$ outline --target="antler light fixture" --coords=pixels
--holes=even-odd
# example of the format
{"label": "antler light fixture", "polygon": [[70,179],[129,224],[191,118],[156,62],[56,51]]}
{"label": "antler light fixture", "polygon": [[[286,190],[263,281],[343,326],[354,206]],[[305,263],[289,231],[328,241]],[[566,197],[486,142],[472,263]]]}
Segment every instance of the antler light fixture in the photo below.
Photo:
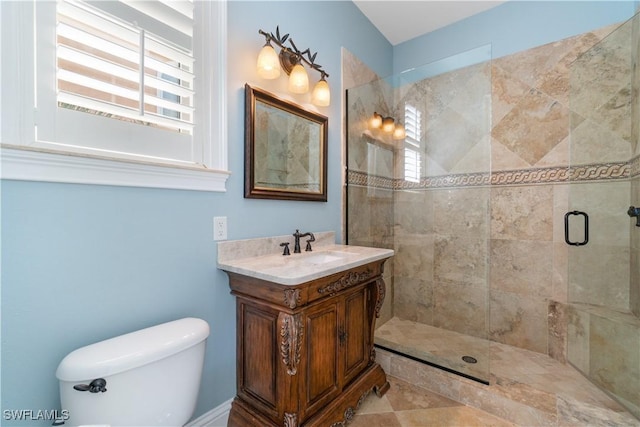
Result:
{"label": "antler light fixture", "polygon": [[[288,34],[281,36],[277,26],[275,35],[259,29],[259,34],[264,35],[266,42],[258,56],[257,65],[258,75],[266,79],[274,79],[279,77],[281,68],[289,75],[288,88],[290,92],[298,94],[308,93],[309,87],[309,79],[303,63],[320,73],[320,79],[316,84],[312,92],[312,103],[318,106],[330,106],[330,89],[326,79],[330,75],[323,70],[321,65],[315,63],[317,52],[312,54],[309,48],[300,52]],[[270,42],[272,42],[282,49],[278,55]],[[290,47],[284,45],[288,39]]]}

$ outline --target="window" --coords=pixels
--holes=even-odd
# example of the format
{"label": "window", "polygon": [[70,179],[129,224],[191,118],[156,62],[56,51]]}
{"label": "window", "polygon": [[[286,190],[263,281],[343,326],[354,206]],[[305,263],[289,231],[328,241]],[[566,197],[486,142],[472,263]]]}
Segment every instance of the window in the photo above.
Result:
{"label": "window", "polygon": [[420,154],[417,150],[410,148],[406,147],[405,150],[405,180],[412,182],[420,182]]}
{"label": "window", "polygon": [[[3,178],[195,189],[223,191],[228,174],[224,108],[226,84],[223,65],[226,28],[226,3],[188,0],[164,1],[89,1],[59,0],[55,2],[1,2],[2,40],[17,40],[15,48],[3,42],[2,57],[3,102],[0,128],[2,132]],[[15,129],[1,123],[20,123]]]}
{"label": "window", "polygon": [[[56,48],[57,70],[57,106],[175,131],[191,135],[193,124],[193,53],[192,48],[193,26],[193,3],[189,1],[176,1],[166,4],[158,2],[107,3],[98,8],[88,3],[68,0],[59,0],[57,4]],[[143,20],[152,21],[146,26],[154,28],[155,33],[137,25]],[[109,14],[107,10],[113,11],[115,15]]]}
{"label": "window", "polygon": [[405,130],[406,134],[405,141],[404,172],[404,177],[406,181],[416,182],[420,182],[421,168],[421,156],[420,152],[421,130],[421,126],[422,112],[415,107],[409,104],[405,104]]}

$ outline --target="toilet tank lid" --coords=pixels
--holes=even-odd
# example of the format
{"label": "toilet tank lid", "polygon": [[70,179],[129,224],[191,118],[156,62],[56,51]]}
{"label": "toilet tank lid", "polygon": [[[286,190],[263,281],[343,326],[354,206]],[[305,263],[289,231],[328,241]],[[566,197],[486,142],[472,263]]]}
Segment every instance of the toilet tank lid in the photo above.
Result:
{"label": "toilet tank lid", "polygon": [[208,337],[210,330],[208,323],[201,319],[195,318],[183,318],[98,342],[78,349],[68,354],[60,363],[56,372],[57,378],[62,381],[78,381],[110,376],[160,360],[198,344]]}

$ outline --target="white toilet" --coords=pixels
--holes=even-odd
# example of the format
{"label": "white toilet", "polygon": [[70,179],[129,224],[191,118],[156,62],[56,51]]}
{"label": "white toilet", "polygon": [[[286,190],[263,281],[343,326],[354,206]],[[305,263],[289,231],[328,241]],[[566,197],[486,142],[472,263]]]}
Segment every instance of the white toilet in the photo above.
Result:
{"label": "white toilet", "polygon": [[62,360],[56,372],[60,387],[61,409],[69,414],[64,426],[98,425],[139,427],[182,426],[193,416],[199,390],[205,351],[205,345],[210,329],[206,321],[195,318],[183,318],[96,343],[73,351]]}

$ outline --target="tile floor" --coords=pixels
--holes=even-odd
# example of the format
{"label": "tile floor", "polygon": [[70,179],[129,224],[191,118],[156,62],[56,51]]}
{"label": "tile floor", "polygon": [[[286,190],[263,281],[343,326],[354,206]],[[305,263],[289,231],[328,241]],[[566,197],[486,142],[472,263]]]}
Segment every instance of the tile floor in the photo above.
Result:
{"label": "tile floor", "polygon": [[430,391],[423,389],[391,376],[387,376],[392,388],[380,399],[374,394],[368,396],[356,413],[349,427],[420,427],[435,426],[442,427],[477,426],[516,426],[514,424],[483,411],[463,404]]}

